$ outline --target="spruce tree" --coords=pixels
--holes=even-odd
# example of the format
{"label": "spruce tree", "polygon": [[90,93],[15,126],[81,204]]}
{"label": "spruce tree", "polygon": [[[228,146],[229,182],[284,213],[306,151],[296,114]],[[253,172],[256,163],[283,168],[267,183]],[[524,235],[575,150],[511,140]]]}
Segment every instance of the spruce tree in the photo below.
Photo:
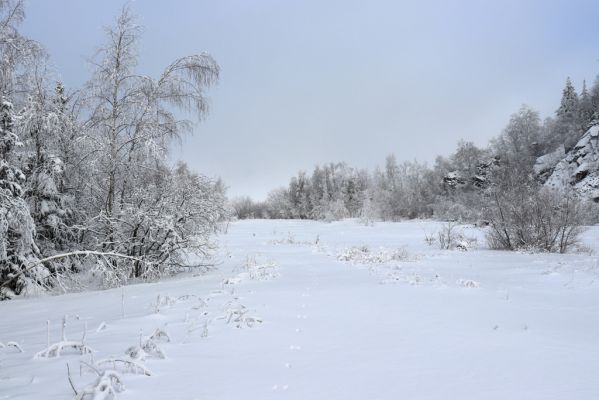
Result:
{"label": "spruce tree", "polygon": [[553,129],[554,131],[552,136],[555,143],[552,143],[552,147],[556,147],[563,143],[567,151],[573,147],[582,134],[579,122],[580,105],[578,95],[570,79],[571,78],[567,78],[566,84],[563,90],[562,97],[559,108],[556,112],[556,121]]}
{"label": "spruce tree", "polygon": [[23,186],[25,182],[25,176],[15,164],[14,149],[22,144],[14,131],[14,124],[15,116],[12,103],[1,97],[0,102],[0,300],[13,297],[20,294],[29,293],[45,283],[49,275],[49,271],[41,265],[37,265],[39,251],[34,241],[35,233],[35,225],[30,213],[27,203],[23,197],[24,193]]}

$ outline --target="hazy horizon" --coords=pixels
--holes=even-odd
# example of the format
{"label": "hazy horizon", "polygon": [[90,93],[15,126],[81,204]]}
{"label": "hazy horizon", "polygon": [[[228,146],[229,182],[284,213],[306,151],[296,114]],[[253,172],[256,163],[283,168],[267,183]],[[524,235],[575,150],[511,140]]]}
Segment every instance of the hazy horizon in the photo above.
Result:
{"label": "hazy horizon", "polygon": [[[599,5],[591,1],[565,2],[506,2],[484,5],[474,1],[432,1],[420,3],[381,1],[363,3],[342,1],[293,3],[272,1],[245,2],[241,1],[178,1],[170,2],[131,2],[131,7],[145,27],[140,52],[139,73],[156,75],[174,58],[207,50],[222,67],[221,83],[208,91],[212,108],[207,120],[196,126],[194,136],[185,138],[182,146],[174,145],[172,158],[186,160],[195,171],[224,178],[231,196],[246,194],[262,200],[270,190],[283,185],[299,170],[310,170],[315,164],[342,161],[361,169],[383,164],[385,156],[393,152],[399,160],[417,160],[432,163],[437,155],[449,155],[460,138],[483,146],[503,129],[512,113],[525,103],[538,110],[543,118],[552,115],[559,104],[561,92],[568,75],[580,92],[583,78],[590,85],[599,71],[599,31],[596,26]],[[67,87],[78,88],[90,74],[85,61],[104,40],[102,27],[111,24],[125,2],[112,0],[92,4],[71,0],[44,1],[32,0],[27,3],[27,16],[22,32],[43,44]]]}

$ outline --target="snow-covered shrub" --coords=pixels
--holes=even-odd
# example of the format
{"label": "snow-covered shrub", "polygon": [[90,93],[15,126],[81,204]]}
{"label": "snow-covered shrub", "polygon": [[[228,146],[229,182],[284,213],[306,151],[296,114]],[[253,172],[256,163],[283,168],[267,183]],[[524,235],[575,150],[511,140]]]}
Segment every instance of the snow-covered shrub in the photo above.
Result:
{"label": "snow-covered shrub", "polygon": [[133,346],[127,349],[125,352],[131,359],[136,360],[144,361],[148,357],[154,358],[165,359],[166,355],[165,354],[157,343],[149,338],[142,341],[141,346]]}
{"label": "snow-covered shrub", "polygon": [[443,224],[441,228],[437,233],[437,241],[439,245],[440,249],[453,249],[456,245],[458,241],[461,241],[462,233],[457,223],[450,221]]}
{"label": "snow-covered shrub", "polygon": [[47,348],[35,354],[33,358],[47,358],[60,357],[63,351],[67,350],[74,351],[80,355],[93,353],[93,349],[86,345],[85,341],[87,332],[87,327],[85,327],[80,341],[76,341],[67,339],[66,330],[68,316],[66,314],[62,320],[62,336],[60,341],[52,344],[49,343],[49,320],[48,323],[48,344]]}
{"label": "snow-covered shrub", "polygon": [[367,246],[363,245],[364,246],[355,246],[343,250],[337,255],[337,259],[340,261],[362,264],[380,264],[399,261],[410,261],[410,255],[404,248],[390,249],[381,248],[375,252],[371,251]]}
{"label": "snow-covered shrub", "polygon": [[505,190],[494,190],[491,195],[490,203],[486,209],[486,217],[490,223],[487,233],[487,240],[490,248],[511,250],[522,249],[534,249],[543,251],[565,253],[571,245],[577,244],[579,236],[582,232],[585,219],[583,202],[572,193],[531,185]]}
{"label": "snow-covered shrub", "polygon": [[158,328],[154,332],[151,336],[145,338],[140,334],[138,346],[131,346],[124,352],[131,360],[142,361],[149,357],[163,359],[167,357],[158,344],[160,342],[170,342],[170,337],[166,331]]}
{"label": "snow-covered shrub", "polygon": [[112,252],[129,255],[139,260],[115,259],[110,261],[119,275],[111,275],[119,278],[122,285],[132,278],[150,280],[178,272],[184,269],[205,267],[203,261],[210,255],[210,251],[215,248],[213,237],[224,217],[224,195],[216,188],[216,183],[205,177],[191,172],[183,163],[173,170],[159,168],[146,184],[132,189],[126,202],[122,204],[119,213],[112,215],[101,212],[94,224],[94,231],[106,232],[105,240],[109,241]]}
{"label": "snow-covered shrub", "polygon": [[100,373],[96,381],[82,390],[76,393],[75,400],[99,400],[116,399],[117,393],[118,393],[124,390],[124,385],[121,377],[116,371],[106,370]]}
{"label": "snow-covered shrub", "polygon": [[478,288],[480,287],[480,283],[476,281],[468,279],[461,279],[457,281],[458,285],[467,288]]}

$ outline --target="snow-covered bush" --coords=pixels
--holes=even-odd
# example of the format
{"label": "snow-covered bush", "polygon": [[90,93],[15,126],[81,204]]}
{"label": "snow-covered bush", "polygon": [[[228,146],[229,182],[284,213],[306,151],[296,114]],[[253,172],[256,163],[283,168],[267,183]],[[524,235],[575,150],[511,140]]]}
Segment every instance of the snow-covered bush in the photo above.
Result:
{"label": "snow-covered bush", "polygon": [[480,283],[476,281],[468,279],[461,279],[457,281],[457,283],[458,285],[465,288],[478,288],[480,287]]}
{"label": "snow-covered bush", "polygon": [[77,391],[71,381],[71,385],[75,393],[75,400],[93,400],[116,399],[117,393],[118,393],[124,390],[123,380],[118,372],[111,370],[106,370],[102,372],[97,372],[98,376],[95,382],[86,387],[82,391]]}
{"label": "snow-covered bush", "polygon": [[452,249],[457,247],[463,240],[463,232],[457,223],[452,221],[448,221],[442,225],[441,229],[437,233],[437,242],[441,250],[442,249]]}
{"label": "snow-covered bush", "polygon": [[381,248],[377,251],[373,252],[366,246],[355,246],[343,250],[337,255],[337,259],[340,261],[362,264],[380,264],[401,261],[410,261],[411,259],[409,253],[404,248],[390,249]]}
{"label": "snow-covered bush", "polygon": [[[67,339],[66,331],[68,315],[65,315],[62,320],[62,333],[60,341],[50,345],[49,324],[48,320],[48,327],[47,348],[35,354],[33,358],[46,358],[61,357],[63,350],[71,350],[83,355],[84,354],[90,354],[94,352],[85,342],[87,331],[87,326],[86,324],[80,341],[76,341]],[[76,316],[77,320],[80,317]]]}
{"label": "snow-covered bush", "polygon": [[577,244],[579,236],[582,232],[585,219],[584,207],[583,202],[570,192],[544,188],[539,189],[536,185],[522,186],[509,189],[493,190],[485,216],[490,223],[487,232],[487,240],[490,247],[496,249],[514,250],[519,249],[534,249],[543,251],[565,253],[571,245]]}
{"label": "snow-covered bush", "polygon": [[[0,300],[53,287],[66,291],[98,280],[106,287],[121,285],[132,279],[155,279],[188,267],[204,267],[214,245],[213,236],[228,216],[223,183],[192,172],[184,165],[170,166],[167,154],[171,141],[192,130],[192,125],[179,110],[186,111],[201,121],[208,109],[204,90],[218,81],[220,67],[206,52],[180,58],[169,64],[157,78],[135,73],[141,29],[128,7],[124,8],[114,27],[107,29],[106,45],[98,51],[92,77],[86,86],[75,93],[67,94],[63,86],[55,82],[46,65],[46,56],[38,43],[20,35],[17,28],[24,18],[24,2],[19,0],[0,0]],[[79,279],[71,279],[76,273]]]}

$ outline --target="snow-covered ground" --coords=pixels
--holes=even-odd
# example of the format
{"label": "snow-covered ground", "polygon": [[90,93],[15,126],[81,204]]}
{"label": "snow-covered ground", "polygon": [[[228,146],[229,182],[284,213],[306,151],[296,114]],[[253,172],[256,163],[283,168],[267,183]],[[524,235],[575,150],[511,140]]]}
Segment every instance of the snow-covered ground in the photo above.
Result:
{"label": "snow-covered ground", "polygon": [[[154,340],[167,358],[150,357],[140,362],[152,375],[126,373],[120,364],[103,364],[120,371],[125,390],[117,395],[122,399],[452,399],[599,399],[599,256],[599,228],[590,228],[584,235],[587,251],[564,255],[499,252],[486,249],[481,231],[466,228],[465,235],[478,239],[478,246],[467,251],[441,250],[423,239],[440,229],[438,223],[426,221],[361,225],[351,220],[325,224],[311,221],[241,221],[230,225],[228,234],[221,236],[220,266],[206,275],[181,277],[160,283],[137,285],[120,289],[0,302],[0,342],[16,341],[24,352],[10,346],[0,349],[0,399],[62,399],[74,397],[66,372],[69,364],[73,383],[79,391],[96,380],[95,374],[79,362],[96,363],[109,357],[126,359],[125,349],[145,341],[158,328],[167,332],[171,340]],[[33,359],[35,354],[47,348],[46,321],[50,320],[50,343],[61,341],[61,319],[67,314],[66,339],[80,341],[87,325],[85,344],[95,351],[85,356],[68,349],[59,357]]]}

